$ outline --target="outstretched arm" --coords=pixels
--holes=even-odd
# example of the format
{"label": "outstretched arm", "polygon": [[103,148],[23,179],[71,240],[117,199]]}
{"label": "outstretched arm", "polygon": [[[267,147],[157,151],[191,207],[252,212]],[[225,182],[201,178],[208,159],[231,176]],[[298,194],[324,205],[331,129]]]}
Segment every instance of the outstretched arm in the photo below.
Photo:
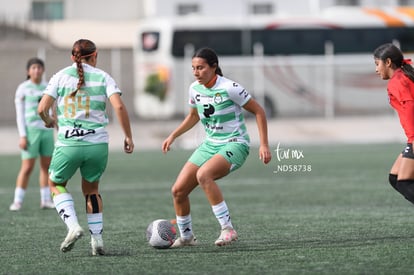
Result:
{"label": "outstretched arm", "polygon": [[118,120],[123,131],[125,136],[124,143],[124,152],[127,153],[132,153],[134,149],[134,145],[132,137],[132,133],[130,125],[129,117],[125,106],[122,100],[121,99],[120,94],[116,93],[112,95],[111,95],[109,99],[110,102],[116,114]]}
{"label": "outstretched arm", "polygon": [[189,113],[183,121],[167,138],[163,143],[162,145],[162,149],[163,153],[167,153],[170,149],[171,144],[173,143],[175,139],[192,128],[200,119],[196,108],[191,108]]}
{"label": "outstretched arm", "polygon": [[269,163],[271,159],[271,153],[269,149],[268,138],[267,120],[266,117],[265,113],[263,109],[257,102],[257,101],[252,98],[242,107],[244,108],[255,115],[259,133],[260,141],[259,153],[259,157],[263,162],[265,164]]}

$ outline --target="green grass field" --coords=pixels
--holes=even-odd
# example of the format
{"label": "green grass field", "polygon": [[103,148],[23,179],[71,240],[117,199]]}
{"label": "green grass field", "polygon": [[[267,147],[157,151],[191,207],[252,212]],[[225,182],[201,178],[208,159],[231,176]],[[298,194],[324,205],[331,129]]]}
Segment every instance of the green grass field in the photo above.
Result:
{"label": "green grass field", "polygon": [[[0,156],[1,181],[0,186],[0,274],[412,274],[414,254],[414,208],[390,187],[387,182],[389,169],[394,159],[404,146],[396,144],[368,145],[286,146],[291,156],[292,150],[303,151],[300,159],[285,159],[278,162],[276,155],[268,166],[261,165],[257,157],[257,150],[252,150],[248,160],[243,167],[220,182],[240,239],[233,245],[225,247],[215,247],[213,243],[219,233],[219,228],[203,193],[198,189],[191,195],[193,223],[194,230],[200,242],[199,246],[180,249],[155,250],[147,245],[145,237],[146,226],[153,220],[159,218],[174,218],[170,187],[182,165],[191,152],[175,150],[164,156],[159,151],[137,152],[131,156],[112,152],[105,176],[102,180],[101,191],[104,201],[104,238],[107,255],[102,257],[90,257],[89,236],[79,240],[72,251],[64,254],[59,251],[59,246],[66,233],[64,225],[54,210],[39,210],[39,188],[34,174],[22,210],[17,213],[8,212],[8,207],[11,202],[15,179],[20,163],[19,156]],[[69,182],[69,190],[74,196],[80,222],[83,227],[87,228],[78,174]],[[277,172],[279,165],[294,165],[290,169],[298,169],[299,165],[308,165],[305,171]]]}

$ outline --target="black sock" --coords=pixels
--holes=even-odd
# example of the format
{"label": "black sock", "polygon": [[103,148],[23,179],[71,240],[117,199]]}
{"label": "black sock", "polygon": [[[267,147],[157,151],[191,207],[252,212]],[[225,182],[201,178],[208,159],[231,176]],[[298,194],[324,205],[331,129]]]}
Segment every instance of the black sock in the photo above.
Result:
{"label": "black sock", "polygon": [[398,180],[396,185],[396,189],[409,201],[414,204],[414,180],[410,179],[406,179],[408,180]]}
{"label": "black sock", "polygon": [[396,188],[397,182],[397,175],[393,174],[389,174],[389,182],[392,187],[396,190],[398,191],[397,186]]}

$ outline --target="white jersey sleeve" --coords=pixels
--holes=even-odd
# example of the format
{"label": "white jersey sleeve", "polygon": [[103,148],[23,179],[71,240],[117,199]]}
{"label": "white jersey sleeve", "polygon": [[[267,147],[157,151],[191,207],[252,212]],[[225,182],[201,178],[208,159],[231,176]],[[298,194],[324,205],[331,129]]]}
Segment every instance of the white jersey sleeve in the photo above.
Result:
{"label": "white jersey sleeve", "polygon": [[189,88],[188,95],[189,95],[189,99],[188,103],[190,107],[195,108],[197,107],[196,102],[196,97],[195,99],[196,95],[195,90],[193,88],[194,85],[197,85],[197,82],[195,82],[191,84]]}
{"label": "white jersey sleeve", "polygon": [[19,85],[16,91],[15,98],[16,119],[17,126],[19,135],[20,137],[24,137],[28,134],[26,132],[25,111],[25,101],[24,103],[25,98],[23,84]]}
{"label": "white jersey sleeve", "polygon": [[62,71],[60,71],[52,76],[52,77],[49,81],[47,86],[44,92],[44,94],[46,94],[56,99],[58,95],[58,82]]}
{"label": "white jersey sleeve", "polygon": [[112,95],[116,93],[121,94],[122,94],[121,90],[120,90],[115,81],[109,74],[105,74],[106,88],[106,93],[108,98]]}
{"label": "white jersey sleeve", "polygon": [[240,106],[244,106],[251,98],[251,96],[249,92],[242,86],[236,82],[232,82],[231,87],[230,84],[227,91],[228,91],[229,98],[234,102]]}

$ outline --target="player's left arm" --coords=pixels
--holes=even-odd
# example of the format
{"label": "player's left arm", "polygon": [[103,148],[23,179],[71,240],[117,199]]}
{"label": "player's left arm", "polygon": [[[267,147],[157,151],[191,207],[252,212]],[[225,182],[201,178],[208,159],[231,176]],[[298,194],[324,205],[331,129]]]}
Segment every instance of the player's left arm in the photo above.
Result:
{"label": "player's left arm", "polygon": [[128,112],[121,98],[122,93],[115,81],[110,75],[105,73],[106,90],[106,94],[112,107],[115,112],[118,121],[123,131],[124,135],[124,152],[129,154],[134,152],[134,145],[133,138],[129,116]]}
{"label": "player's left arm", "polygon": [[408,100],[403,102],[404,109],[403,107],[404,115],[404,119],[402,122],[404,123],[403,127],[407,137],[410,140],[414,140],[414,100]]}
{"label": "player's left arm", "polygon": [[125,106],[121,98],[120,93],[113,93],[109,98],[109,100],[114,110],[120,125],[123,131],[125,136],[124,141],[124,149],[125,153],[132,153],[134,149],[134,145],[130,123],[129,116]]}
{"label": "player's left arm", "polygon": [[255,115],[259,133],[260,141],[259,153],[259,157],[265,165],[271,161],[271,153],[269,148],[268,137],[268,132],[266,115],[263,109],[257,101],[252,98],[250,94],[244,87],[234,81],[231,86],[227,89],[230,99],[234,102],[241,106],[248,111]]}
{"label": "player's left arm", "polygon": [[414,140],[414,98],[412,90],[409,88],[413,86],[412,85],[411,80],[407,78],[401,78],[397,79],[391,79],[388,84],[388,90],[389,94],[396,98],[401,106],[399,113],[401,124],[408,139],[409,140]]}
{"label": "player's left arm", "polygon": [[256,100],[251,97],[248,102],[242,106],[243,108],[255,115],[259,133],[260,141],[259,153],[259,157],[265,165],[270,162],[272,157],[271,152],[269,148],[268,137],[268,131],[266,115],[262,107],[258,104]]}

